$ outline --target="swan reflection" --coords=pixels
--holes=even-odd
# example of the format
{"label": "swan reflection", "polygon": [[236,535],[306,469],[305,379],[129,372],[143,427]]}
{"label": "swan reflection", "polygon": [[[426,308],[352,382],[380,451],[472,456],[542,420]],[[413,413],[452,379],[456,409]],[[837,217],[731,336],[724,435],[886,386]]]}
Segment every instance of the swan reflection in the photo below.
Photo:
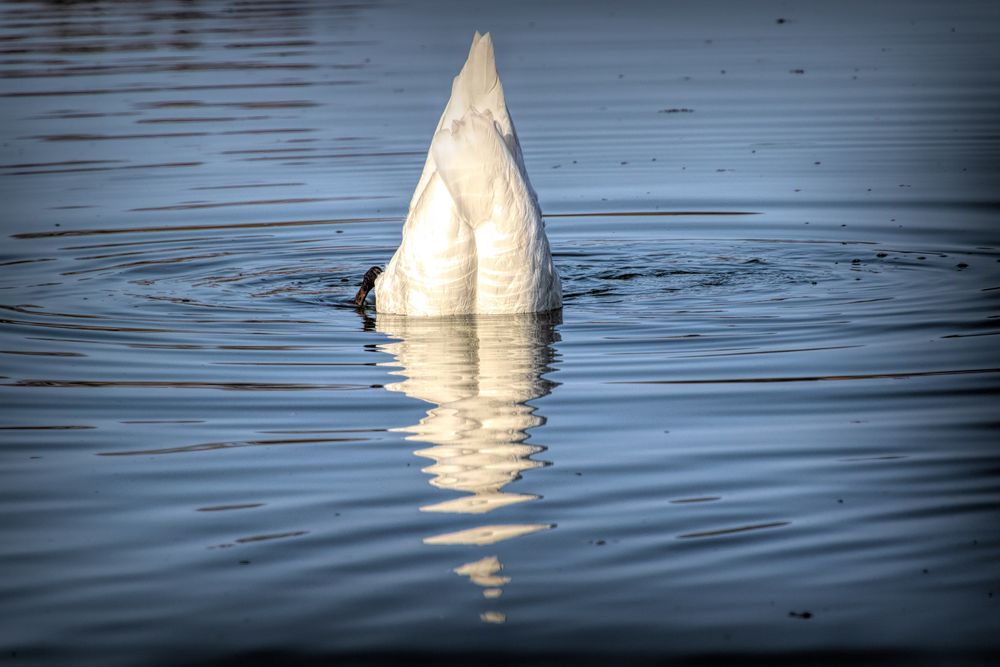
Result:
{"label": "swan reflection", "polygon": [[[556,327],[561,321],[558,313],[493,316],[475,315],[440,318],[420,318],[379,314],[374,325],[379,332],[398,340],[379,346],[397,359],[389,365],[402,367],[391,372],[402,379],[385,387],[432,404],[418,424],[397,430],[409,433],[407,440],[425,444],[414,453],[432,462],[422,470],[430,475],[431,486],[463,494],[422,506],[420,511],[478,515],[538,498],[534,495],[504,490],[527,471],[547,464],[530,457],[544,451],[544,447],[526,443],[530,429],[543,425],[545,420],[527,402],[549,394],[558,383],[546,379],[556,355],[552,344],[559,340]],[[487,545],[553,527],[549,524],[487,523],[423,539],[426,544]],[[503,566],[494,555],[456,568],[455,572],[484,588],[485,597],[498,597],[508,577],[500,575]]]}

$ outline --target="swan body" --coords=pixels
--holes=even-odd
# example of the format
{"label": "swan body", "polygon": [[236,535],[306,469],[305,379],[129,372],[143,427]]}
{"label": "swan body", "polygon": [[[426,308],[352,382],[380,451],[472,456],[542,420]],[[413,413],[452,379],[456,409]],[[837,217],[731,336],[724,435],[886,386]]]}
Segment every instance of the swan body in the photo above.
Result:
{"label": "swan body", "polygon": [[403,227],[401,244],[382,274],[373,279],[378,313],[425,316],[468,314],[501,314],[543,312],[561,307],[561,283],[552,259],[536,195],[528,180],[517,135],[507,109],[495,62],[491,36],[475,33],[467,61],[453,82],[451,97],[439,121]]}

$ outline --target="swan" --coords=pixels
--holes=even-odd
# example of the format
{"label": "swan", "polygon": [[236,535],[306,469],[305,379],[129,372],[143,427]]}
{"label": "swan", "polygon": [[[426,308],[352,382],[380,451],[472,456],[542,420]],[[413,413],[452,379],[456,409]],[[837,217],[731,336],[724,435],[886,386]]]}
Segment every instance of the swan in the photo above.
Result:
{"label": "swan", "polygon": [[518,138],[507,108],[496,65],[491,35],[475,33],[466,62],[453,82],[451,95],[434,133],[423,170],[412,197],[402,231],[402,241],[384,271],[378,266],[367,270],[354,302],[360,307],[374,287],[376,312],[399,315],[426,316],[527,313],[554,310],[562,306],[560,279],[552,260],[537,197],[528,179]]}

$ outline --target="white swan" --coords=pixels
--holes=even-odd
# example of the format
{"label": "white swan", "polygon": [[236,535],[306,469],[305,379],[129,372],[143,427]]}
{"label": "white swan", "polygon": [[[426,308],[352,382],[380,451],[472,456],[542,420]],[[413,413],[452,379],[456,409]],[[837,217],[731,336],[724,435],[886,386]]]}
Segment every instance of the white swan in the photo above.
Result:
{"label": "white swan", "polygon": [[375,266],[367,273],[355,301],[360,305],[374,285],[378,313],[429,316],[465,314],[500,314],[542,312],[561,307],[561,285],[551,254],[535,192],[528,180],[517,135],[507,109],[495,62],[491,36],[475,34],[465,66],[454,80],[451,97],[438,124],[403,227],[401,244],[383,273]]}

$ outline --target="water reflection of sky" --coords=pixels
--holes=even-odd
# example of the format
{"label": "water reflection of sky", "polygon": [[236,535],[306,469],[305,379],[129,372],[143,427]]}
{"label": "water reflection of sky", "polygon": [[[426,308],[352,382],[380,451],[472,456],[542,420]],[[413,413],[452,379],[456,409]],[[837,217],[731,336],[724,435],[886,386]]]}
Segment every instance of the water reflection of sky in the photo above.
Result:
{"label": "water reflection of sky", "polygon": [[[153,2],[1,2],[0,11],[0,435],[2,456],[0,646],[27,664],[135,664],[137,654],[235,659],[257,650],[339,656],[349,651],[587,652],[673,657],[724,651],[815,656],[835,645],[844,662],[882,656],[967,658],[995,649],[998,552],[996,420],[1000,279],[996,215],[999,4],[984,2],[663,2],[331,3],[316,1]],[[364,269],[390,257],[435,124],[474,30],[491,30],[507,95],[565,287],[562,324],[458,322],[448,331],[382,319],[365,329],[344,305]]]}

